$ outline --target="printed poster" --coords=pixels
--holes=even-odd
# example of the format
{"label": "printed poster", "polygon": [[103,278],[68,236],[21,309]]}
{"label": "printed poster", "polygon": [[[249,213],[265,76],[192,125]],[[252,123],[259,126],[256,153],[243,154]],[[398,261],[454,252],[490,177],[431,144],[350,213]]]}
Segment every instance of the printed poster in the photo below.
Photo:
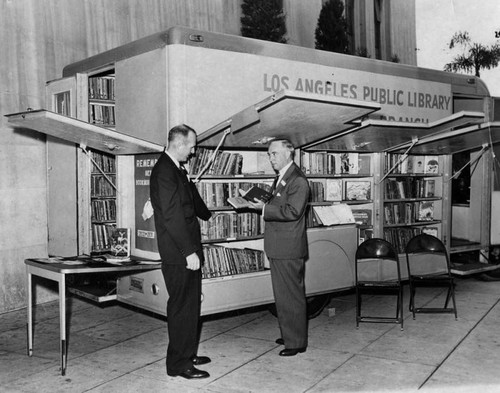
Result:
{"label": "printed poster", "polygon": [[156,153],[150,154],[143,154],[135,156],[134,162],[135,172],[134,176],[135,180],[135,247],[140,250],[154,252],[158,252],[157,240],[156,236],[152,205],[150,199],[150,194],[149,189],[151,172],[160,155]]}

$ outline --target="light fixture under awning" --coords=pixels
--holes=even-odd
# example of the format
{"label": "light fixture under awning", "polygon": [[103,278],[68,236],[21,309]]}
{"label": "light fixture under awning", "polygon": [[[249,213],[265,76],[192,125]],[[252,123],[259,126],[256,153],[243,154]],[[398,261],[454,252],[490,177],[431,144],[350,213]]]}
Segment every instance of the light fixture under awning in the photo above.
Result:
{"label": "light fixture under awning", "polygon": [[[486,145],[492,145],[500,142],[500,122],[488,122],[450,131],[433,134],[421,139],[415,143],[411,149],[410,154],[453,154],[465,151],[474,150]],[[412,144],[408,144],[391,150],[391,152],[401,152]]]}
{"label": "light fixture under awning", "polygon": [[314,151],[326,150],[339,151],[378,152],[393,150],[402,146],[408,146],[412,141],[419,140],[427,136],[456,129],[484,121],[484,113],[478,112],[459,112],[445,118],[429,123],[417,123],[395,122],[371,119],[362,122],[358,127],[346,131],[339,135],[333,136],[307,146],[305,150]]}
{"label": "light fixture under awning", "polygon": [[289,138],[295,147],[300,147],[327,136],[337,134],[353,127],[352,121],[360,118],[380,109],[379,104],[299,92],[283,90],[247,108],[221,123],[198,135],[198,145],[204,147],[212,147],[218,144],[223,134],[228,133],[223,146],[227,148],[254,148],[272,139],[283,137]]}
{"label": "light fixture under awning", "polygon": [[121,155],[162,152],[165,146],[163,146],[101,127],[76,119],[45,110],[30,111],[6,115],[9,122],[20,128],[33,130],[67,141],[73,142],[81,146],[89,147],[102,152],[114,155]]}

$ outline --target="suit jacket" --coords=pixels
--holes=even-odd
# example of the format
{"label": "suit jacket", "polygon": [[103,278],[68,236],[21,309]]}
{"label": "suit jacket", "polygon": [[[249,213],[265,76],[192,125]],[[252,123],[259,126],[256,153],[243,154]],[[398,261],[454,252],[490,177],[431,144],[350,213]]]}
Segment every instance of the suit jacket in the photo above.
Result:
{"label": "suit jacket", "polygon": [[164,151],[152,170],[150,181],[150,195],[153,208],[159,251],[162,261],[169,264],[186,264],[186,257],[196,251],[202,261],[203,256],[201,242],[201,236],[199,223],[197,217],[207,221],[211,214],[198,192],[195,186],[181,169],[179,169],[169,156]]}
{"label": "suit jacket", "polygon": [[307,178],[294,162],[287,171],[280,182],[278,183],[271,199],[266,205],[264,209],[265,232],[264,233],[264,248],[266,253],[269,258],[280,259],[292,259],[305,258],[307,255],[307,244],[305,214],[310,193],[309,184]]}

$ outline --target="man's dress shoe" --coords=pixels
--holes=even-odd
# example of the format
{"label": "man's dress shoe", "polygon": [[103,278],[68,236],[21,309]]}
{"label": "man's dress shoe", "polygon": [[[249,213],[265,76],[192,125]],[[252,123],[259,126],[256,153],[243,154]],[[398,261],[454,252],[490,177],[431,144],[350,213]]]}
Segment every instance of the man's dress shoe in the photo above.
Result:
{"label": "man's dress shoe", "polygon": [[211,362],[211,360],[209,357],[205,356],[194,356],[192,359],[192,364],[196,366],[207,364]]}
{"label": "man's dress shoe", "polygon": [[207,372],[202,370],[197,369],[194,366],[180,373],[176,374],[168,374],[171,376],[179,376],[188,379],[196,379],[207,378],[211,375]]}
{"label": "man's dress shoe", "polygon": [[299,353],[302,353],[306,351],[306,347],[301,347],[303,348],[286,348],[280,351],[279,354],[281,356],[294,356]]}
{"label": "man's dress shoe", "polygon": [[283,338],[279,338],[275,340],[276,344],[280,345],[284,345],[284,341]]}

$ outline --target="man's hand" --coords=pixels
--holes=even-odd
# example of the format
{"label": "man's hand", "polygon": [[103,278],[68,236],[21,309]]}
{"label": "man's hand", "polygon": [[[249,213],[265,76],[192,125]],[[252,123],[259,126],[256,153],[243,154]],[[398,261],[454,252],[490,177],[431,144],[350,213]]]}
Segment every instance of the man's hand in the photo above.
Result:
{"label": "man's hand", "polygon": [[256,198],[254,198],[254,201],[250,201],[250,205],[251,204],[253,209],[261,212],[262,211],[265,204],[263,201]]}
{"label": "man's hand", "polygon": [[200,260],[197,254],[195,253],[193,253],[186,257],[187,264],[186,268],[192,270],[196,270],[200,269]]}

